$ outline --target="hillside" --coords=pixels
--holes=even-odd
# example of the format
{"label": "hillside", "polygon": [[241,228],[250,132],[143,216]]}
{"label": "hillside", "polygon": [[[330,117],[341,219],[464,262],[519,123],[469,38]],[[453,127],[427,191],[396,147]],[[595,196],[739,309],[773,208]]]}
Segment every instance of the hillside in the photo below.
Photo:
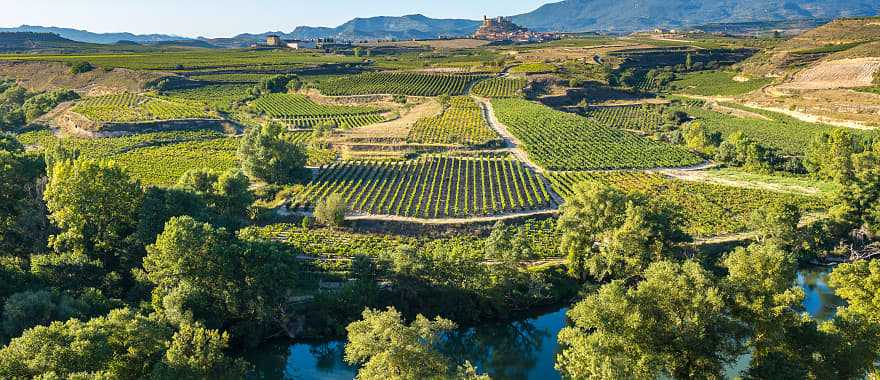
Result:
{"label": "hillside", "polygon": [[301,26],[296,28],[289,37],[300,39],[331,38],[350,40],[365,39],[429,39],[441,36],[464,36],[473,34],[480,25],[479,21],[459,19],[434,19],[421,15],[409,15],[398,17],[387,17],[357,18],[335,28]]}
{"label": "hillside", "polygon": [[806,66],[819,61],[858,58],[880,57],[880,17],[872,17],[836,20],[792,38],[782,43],[770,50],[758,55],[742,64],[742,71],[752,75],[783,75],[788,71]]}
{"label": "hillside", "polygon": [[67,49],[84,47],[89,45],[66,39],[55,34],[47,33],[35,33],[23,32],[19,33],[7,32],[0,32],[0,51],[7,52],[29,51],[53,49]]}
{"label": "hillside", "polygon": [[831,19],[845,17],[876,15],[878,11],[876,0],[733,0],[715,1],[693,0],[567,0],[545,5],[532,12],[512,17],[514,22],[529,28],[542,31],[586,31],[593,30],[623,32],[651,29],[657,27],[678,27],[703,25],[709,23],[727,23],[816,18],[821,19]]}
{"label": "hillside", "polygon": [[43,33],[53,33],[70,40],[81,42],[103,44],[112,44],[121,41],[130,41],[140,43],[144,43],[168,41],[176,41],[186,39],[182,37],[159,34],[139,35],[128,33],[94,33],[89,31],[66,28],[23,25],[22,26],[11,28],[0,28],[0,32],[20,32]]}

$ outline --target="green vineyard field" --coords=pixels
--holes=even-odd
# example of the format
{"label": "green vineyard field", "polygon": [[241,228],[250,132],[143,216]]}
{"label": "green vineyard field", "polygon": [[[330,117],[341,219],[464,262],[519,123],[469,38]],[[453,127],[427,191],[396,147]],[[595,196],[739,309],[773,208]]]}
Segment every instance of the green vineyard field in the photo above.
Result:
{"label": "green vineyard field", "polygon": [[87,98],[77,103],[71,110],[93,121],[102,122],[132,122],[162,120],[202,119],[216,117],[208,112],[204,104],[189,100],[130,94],[123,94],[119,95],[110,95]]}
{"label": "green vineyard field", "polygon": [[752,189],[670,179],[658,174],[652,174],[628,172],[600,173],[574,172],[558,172],[548,174],[548,178],[556,192],[564,198],[570,197],[579,182],[598,182],[619,188],[625,191],[636,191],[664,202],[673,205],[681,211],[686,223],[685,230],[697,237],[715,236],[748,231],[751,227],[749,218],[752,212],[773,202],[787,201],[800,205],[804,211],[814,210],[822,207],[822,201],[817,197]]}
{"label": "green vineyard field", "polygon": [[588,119],[600,125],[615,128],[645,131],[653,131],[665,123],[664,116],[659,107],[653,106],[615,106],[613,107],[591,107],[586,109],[583,114]]}
{"label": "green vineyard field", "polygon": [[296,200],[294,206],[309,208],[332,193],[341,193],[353,212],[380,215],[393,215],[422,218],[438,218],[493,215],[514,212],[549,208],[554,205],[543,179],[513,158],[462,158],[439,156],[428,156],[415,160],[400,162],[349,161],[336,163],[322,170],[318,176]]}
{"label": "green vineyard field", "polygon": [[493,140],[498,139],[498,135],[488,126],[481,109],[473,99],[466,97],[454,97],[450,99],[449,106],[441,115],[422,119],[415,123],[408,136],[408,141],[418,143],[439,144],[484,145]]}
{"label": "green vineyard field", "polygon": [[738,81],[733,79],[739,74],[734,72],[716,71],[708,71],[687,74],[683,77],[672,82],[669,86],[673,92],[678,92],[688,94],[706,96],[731,96],[745,94],[759,89],[772,82],[772,79],[766,78],[753,78],[746,81]]}
{"label": "green vineyard field", "polygon": [[493,98],[509,98],[522,96],[522,91],[527,85],[527,79],[525,79],[492,78],[478,82],[473,88],[472,92],[474,95]]}
{"label": "green vineyard field", "polygon": [[173,99],[180,99],[204,103],[216,109],[227,110],[231,108],[233,104],[250,96],[250,91],[254,86],[239,84],[226,84],[222,85],[210,85],[194,88],[169,91],[163,94]]}
{"label": "green vineyard field", "polygon": [[350,128],[381,122],[385,120],[380,114],[381,110],[371,107],[355,107],[318,104],[303,95],[291,94],[270,94],[262,96],[253,102],[252,106],[255,111],[265,114],[275,119],[295,127],[306,128],[314,127],[315,125],[330,121],[335,122],[338,126]]}
{"label": "green vineyard field", "polygon": [[[824,132],[828,132],[837,128],[831,125],[805,122],[782,114],[752,108],[730,103],[722,103],[723,106],[740,109],[766,117],[766,119],[735,117],[703,108],[690,106],[682,107],[683,110],[710,130],[719,132],[725,138],[731,134],[740,131],[746,136],[765,146],[778,149],[785,155],[799,156],[804,154],[806,148],[816,135]],[[851,133],[877,136],[878,132],[850,129]]]}
{"label": "green vineyard field", "polygon": [[367,73],[324,81],[320,83],[319,88],[324,95],[338,96],[380,94],[397,94],[417,96],[464,95],[468,87],[472,82],[485,78],[484,76],[470,75],[405,73]]}
{"label": "green vineyard field", "polygon": [[654,141],[623,130],[600,125],[584,117],[553,110],[542,105],[523,100],[509,99],[497,99],[492,102],[497,116],[523,144],[524,148],[533,160],[550,170],[638,169],[665,167],[680,167],[693,165],[703,162],[700,158],[681,147]]}

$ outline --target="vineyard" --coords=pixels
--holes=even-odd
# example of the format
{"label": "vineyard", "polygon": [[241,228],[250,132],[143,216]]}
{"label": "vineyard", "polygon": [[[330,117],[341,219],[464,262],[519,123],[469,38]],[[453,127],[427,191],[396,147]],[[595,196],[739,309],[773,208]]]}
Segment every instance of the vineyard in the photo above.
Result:
{"label": "vineyard", "polygon": [[261,97],[252,103],[252,108],[259,113],[265,114],[274,119],[282,121],[294,127],[309,128],[322,123],[331,122],[343,128],[352,128],[384,121],[384,117],[380,114],[381,110],[371,107],[355,107],[317,104],[303,95],[289,94],[269,94]]}
{"label": "vineyard", "polygon": [[428,156],[419,159],[403,162],[384,162],[352,161],[335,163],[321,171],[319,175],[294,202],[294,206],[308,208],[333,193],[341,193],[353,212],[378,215],[393,215],[422,218],[437,218],[494,215],[513,212],[552,208],[554,204],[542,178],[513,158],[460,158],[440,156]]}
{"label": "vineyard", "polygon": [[680,147],[650,140],[622,130],[600,125],[583,117],[554,110],[538,104],[523,100],[497,99],[492,102],[497,116],[521,142],[531,158],[549,170],[639,169],[665,167],[678,167],[694,165],[703,162],[700,158]]}
{"label": "vineyard", "polygon": [[492,78],[478,82],[473,88],[472,91],[473,95],[492,98],[509,98],[522,96],[522,92],[527,84],[527,79]]}
{"label": "vineyard", "polygon": [[766,78],[753,78],[746,81],[738,81],[734,79],[738,74],[733,72],[715,71],[707,71],[687,74],[683,78],[673,81],[670,86],[672,91],[695,95],[710,96],[731,96],[749,93],[759,89],[769,83],[773,80]]}
{"label": "vineyard", "polygon": [[[439,238],[390,234],[369,233],[346,230],[323,228],[313,228],[305,229],[292,224],[275,224],[253,229],[260,237],[276,240],[293,247],[309,256],[328,258],[350,258],[356,255],[364,255],[378,257],[403,245],[421,249],[430,249],[434,247],[461,247],[464,252],[483,252],[486,239],[478,236],[467,235]],[[512,231],[519,228],[527,232],[525,236],[538,257],[551,258],[559,256],[558,248],[560,236],[556,229],[555,219],[545,219],[543,220],[528,220],[516,226],[507,226]]]}
{"label": "vineyard", "polygon": [[480,108],[475,101],[467,97],[454,97],[450,99],[448,108],[440,115],[422,119],[415,123],[408,136],[408,141],[417,143],[440,144],[484,145],[497,138],[497,134],[489,128]]}
{"label": "vineyard", "polygon": [[664,115],[661,108],[656,106],[615,106],[613,107],[589,107],[584,110],[583,115],[592,121],[603,126],[624,129],[644,131],[654,131],[665,123]]}
{"label": "vineyard", "polygon": [[274,76],[278,74],[265,74],[243,73],[236,73],[232,74],[202,74],[189,76],[189,78],[193,80],[217,83],[246,83],[253,84],[258,83],[263,80]]}
{"label": "vineyard", "polygon": [[405,73],[367,73],[322,81],[319,85],[319,90],[325,95],[335,96],[381,94],[398,94],[416,96],[465,95],[468,86],[473,82],[485,78],[484,76],[464,75]]}
{"label": "vineyard", "polygon": [[69,137],[60,139],[47,130],[41,130],[21,135],[20,139],[30,145],[43,146],[59,140],[64,146],[75,149],[87,158],[100,159],[111,159],[129,172],[132,176],[147,185],[173,185],[182,174],[191,169],[206,168],[221,171],[237,166],[236,152],[239,140],[214,131],[184,131],[145,133],[113,138],[79,138]]}
{"label": "vineyard", "polygon": [[800,205],[804,211],[814,210],[822,207],[822,201],[818,198],[813,198],[806,196],[751,189],[669,179],[658,174],[651,174],[627,172],[609,173],[560,172],[549,174],[548,178],[557,192],[564,198],[571,196],[577,183],[594,182],[602,183],[628,191],[636,191],[674,206],[680,210],[686,222],[685,228],[687,232],[699,237],[715,236],[746,231],[751,228],[749,217],[753,211],[774,202],[787,201]]}
{"label": "vineyard", "polygon": [[[837,128],[829,125],[805,122],[782,114],[746,107],[732,103],[722,103],[723,106],[740,109],[766,117],[766,120],[751,118],[740,118],[716,112],[703,108],[688,106],[681,108],[686,112],[710,130],[720,132],[724,138],[735,132],[740,131],[746,136],[768,147],[780,149],[783,154],[799,156],[805,154],[805,149],[817,134],[830,131]],[[876,135],[876,132],[851,129],[852,133],[859,134]]]}
{"label": "vineyard", "polygon": [[131,122],[161,120],[199,119],[216,118],[205,109],[205,105],[198,102],[188,100],[130,94],[100,96],[84,99],[71,110],[93,121],[100,122]]}
{"label": "vineyard", "polygon": [[512,67],[509,71],[511,73],[537,74],[542,73],[550,73],[555,72],[559,69],[557,67],[551,64],[543,63],[530,63],[528,64],[523,64]]}
{"label": "vineyard", "polygon": [[237,84],[226,84],[224,85],[209,85],[195,88],[174,90],[163,93],[173,99],[181,99],[189,101],[200,102],[206,104],[215,109],[227,110],[231,108],[233,104],[249,97],[253,86]]}

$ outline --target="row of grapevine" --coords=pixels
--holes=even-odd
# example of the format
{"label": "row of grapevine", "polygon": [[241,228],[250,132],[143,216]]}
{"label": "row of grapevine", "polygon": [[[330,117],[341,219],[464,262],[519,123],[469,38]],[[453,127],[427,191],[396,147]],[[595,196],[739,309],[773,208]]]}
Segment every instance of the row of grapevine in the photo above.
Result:
{"label": "row of grapevine", "polygon": [[519,161],[511,158],[468,158],[437,156],[429,156],[418,159],[402,162],[351,161],[336,163],[323,170],[294,203],[295,207],[309,208],[330,194],[338,193],[343,195],[351,210],[360,213],[380,215],[396,215],[423,218],[436,218],[492,215],[529,210],[547,209],[553,206],[553,201],[541,177],[523,166]]}
{"label": "row of grapevine", "polygon": [[[804,155],[806,148],[818,133],[829,132],[837,128],[831,125],[802,121],[786,115],[747,107],[732,103],[721,103],[722,106],[741,109],[745,111],[764,116],[766,119],[736,117],[698,106],[695,102],[679,108],[711,131],[717,131],[725,138],[734,133],[739,132],[765,146],[779,149],[783,154],[797,156]],[[880,135],[876,130],[863,130],[849,129],[852,133],[870,136],[876,136]]]}
{"label": "row of grapevine", "polygon": [[255,110],[276,118],[284,118],[305,117],[309,116],[316,117],[346,116],[350,115],[373,114],[381,112],[377,109],[372,107],[359,107],[317,104],[306,96],[295,94],[269,94],[260,97],[253,102],[252,106]]}
{"label": "row of grapevine", "polygon": [[384,73],[369,73],[328,80],[321,83],[319,89],[323,94],[335,96],[381,94],[398,94],[416,96],[464,95],[468,87],[473,82],[485,78],[484,76],[468,75],[405,73],[382,72]]}
{"label": "row of grapevine", "polygon": [[[453,247],[460,247],[462,252],[483,252],[486,242],[486,237],[462,234],[446,237],[419,236],[347,230],[324,228],[311,228],[305,229],[298,225],[283,223],[249,229],[262,238],[274,240],[294,247],[297,251],[313,257],[334,258],[350,258],[356,255],[365,255],[375,257],[394,250],[403,245],[419,249],[429,249],[434,246],[442,246],[454,251]],[[524,231],[523,237],[528,240],[538,257],[553,258],[561,256],[558,248],[561,235],[557,229],[555,219],[550,218],[538,220],[527,220],[507,227],[510,232]]]}
{"label": "row of grapevine", "polygon": [[652,131],[665,123],[664,115],[661,108],[656,106],[637,106],[590,107],[584,110],[584,116],[600,125],[617,128],[624,129],[648,131]]}
{"label": "row of grapevine", "polygon": [[626,131],[601,125],[583,117],[554,110],[539,104],[524,100],[512,99],[494,99],[493,106],[497,116],[522,143],[524,148],[537,163],[551,170],[633,169],[688,166],[700,163],[701,159],[684,148],[651,140]]}
{"label": "row of grapevine", "polygon": [[144,96],[126,93],[126,94],[100,96],[85,99],[80,102],[71,110],[94,121],[103,122],[130,122],[160,120],[198,119],[209,118],[214,118],[206,109],[204,104],[197,102],[181,99],[176,99],[164,97]]}
{"label": "row of grapevine", "polygon": [[359,115],[328,117],[296,117],[277,119],[290,126],[296,128],[311,128],[324,123],[330,122],[343,129],[354,128],[383,122],[385,119],[382,115],[376,114],[368,114],[364,115]]}
{"label": "row of grapevine", "polygon": [[518,79],[498,78],[493,78],[481,81],[472,88],[472,93],[479,96],[494,98],[503,98],[518,97],[522,96],[522,90],[527,86],[527,80],[523,78]]}
{"label": "row of grapevine", "polygon": [[252,85],[242,84],[225,84],[221,85],[210,85],[192,88],[174,90],[163,93],[174,99],[181,99],[200,102],[219,109],[229,109],[233,104],[250,96],[250,91],[253,87]]}
{"label": "row of grapevine", "polygon": [[750,223],[750,215],[755,210],[775,202],[790,202],[800,205],[803,210],[807,211],[823,207],[821,198],[808,196],[698,182],[693,182],[671,179],[658,174],[630,172],[556,172],[547,174],[554,190],[564,198],[570,198],[580,183],[601,183],[627,191],[635,191],[676,207],[680,210],[685,223],[684,227],[687,232],[700,237],[714,236],[747,231],[753,227]]}
{"label": "row of grapevine", "polygon": [[417,143],[440,144],[484,145],[499,136],[488,126],[481,109],[474,100],[467,97],[454,97],[450,99],[448,108],[440,115],[421,119],[415,123],[409,133],[408,141]]}

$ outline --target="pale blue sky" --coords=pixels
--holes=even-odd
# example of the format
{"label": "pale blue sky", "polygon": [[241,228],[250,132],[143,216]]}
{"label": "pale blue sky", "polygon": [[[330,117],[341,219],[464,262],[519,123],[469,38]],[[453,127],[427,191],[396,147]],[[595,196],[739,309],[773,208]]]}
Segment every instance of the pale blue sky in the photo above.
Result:
{"label": "pale blue sky", "polygon": [[0,27],[12,27],[24,24],[33,25],[68,27],[98,32],[160,33],[187,36],[225,37],[247,32],[283,31],[288,32],[298,25],[320,26],[336,26],[354,17],[393,16],[419,13],[436,18],[461,18],[478,19],[484,15],[512,15],[530,11],[545,3],[559,0],[292,0],[39,0],[0,0]]}

